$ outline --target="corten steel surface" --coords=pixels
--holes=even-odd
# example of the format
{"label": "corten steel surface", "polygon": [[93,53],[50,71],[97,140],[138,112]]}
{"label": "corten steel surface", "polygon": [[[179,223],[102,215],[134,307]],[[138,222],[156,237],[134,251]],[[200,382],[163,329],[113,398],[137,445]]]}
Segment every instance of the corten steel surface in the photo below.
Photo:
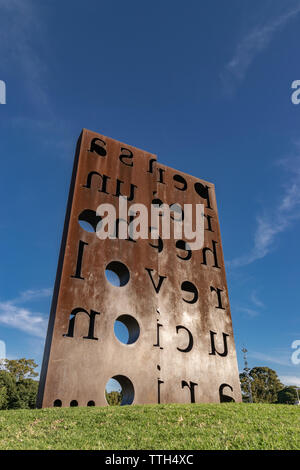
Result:
{"label": "corten steel surface", "polygon": [[[154,155],[84,129],[77,145],[60,255],[43,361],[38,399],[38,407],[52,407],[55,402],[67,407],[74,399],[80,407],[91,402],[97,406],[106,405],[105,385],[111,377],[122,376],[130,380],[120,378],[125,394],[124,403],[129,402],[133,395],[130,381],[134,388],[134,404],[157,403],[172,403],[241,401],[239,378],[222,249],[214,185],[157,163]],[[87,220],[96,228],[96,209],[102,203],[110,203],[118,207],[120,194],[129,197],[128,207],[133,203],[142,203],[149,207],[153,199],[169,204],[203,203],[205,208],[205,235],[203,248],[197,251],[187,251],[181,241],[140,239],[135,241],[116,239],[99,240],[95,232],[88,232],[79,225],[78,219]],[[122,344],[114,335],[114,321],[122,315],[129,315],[137,320],[140,330],[139,338],[131,344]],[[106,279],[105,271],[107,264],[118,261],[126,265],[130,274],[129,283],[120,287],[114,286]]]}

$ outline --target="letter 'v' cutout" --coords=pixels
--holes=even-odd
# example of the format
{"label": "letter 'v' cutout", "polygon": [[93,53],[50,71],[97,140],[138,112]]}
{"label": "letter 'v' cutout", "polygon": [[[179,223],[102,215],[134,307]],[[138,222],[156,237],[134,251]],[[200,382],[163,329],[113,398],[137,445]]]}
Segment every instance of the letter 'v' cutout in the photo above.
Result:
{"label": "letter 'v' cutout", "polygon": [[157,285],[155,285],[155,283],[153,279],[152,274],[153,269],[147,268],[145,268],[148,273],[150,277],[151,281],[156,293],[158,294],[161,288],[163,282],[167,277],[168,276],[163,276],[159,275],[159,280]]}

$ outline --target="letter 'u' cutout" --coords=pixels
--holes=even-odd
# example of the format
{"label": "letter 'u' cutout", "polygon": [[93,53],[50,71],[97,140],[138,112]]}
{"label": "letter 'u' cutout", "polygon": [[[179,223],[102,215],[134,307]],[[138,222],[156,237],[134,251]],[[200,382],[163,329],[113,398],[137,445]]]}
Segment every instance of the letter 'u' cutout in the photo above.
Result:
{"label": "letter 'u' cutout", "polygon": [[229,335],[225,333],[222,333],[223,337],[223,345],[224,349],[222,353],[218,352],[215,346],[215,336],[218,333],[211,331],[210,330],[211,349],[211,353],[210,351],[209,355],[214,355],[218,354],[219,356],[223,357],[227,356],[228,352],[227,339]]}

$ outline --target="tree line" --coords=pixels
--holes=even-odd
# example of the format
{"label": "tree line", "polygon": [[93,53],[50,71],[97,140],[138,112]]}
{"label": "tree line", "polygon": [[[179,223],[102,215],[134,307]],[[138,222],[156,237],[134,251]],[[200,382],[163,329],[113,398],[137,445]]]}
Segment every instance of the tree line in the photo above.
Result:
{"label": "tree line", "polygon": [[[296,404],[299,400],[297,390],[297,386],[286,386],[281,383],[276,372],[268,367],[254,367],[248,371],[243,371],[240,375],[241,388],[243,401],[248,402],[252,399],[253,403],[269,403],[292,404]],[[251,397],[249,391],[249,385],[251,392]]]}
{"label": "tree line", "polygon": [[[12,360],[6,359],[0,360],[0,410],[7,409],[19,409],[17,408],[30,409],[35,408],[38,385],[36,378],[38,374],[35,370],[37,366],[33,359],[20,358],[22,359]],[[286,386],[281,383],[276,371],[266,367],[254,367],[241,373],[240,378],[243,401],[248,402],[252,400],[255,403],[268,403],[295,404],[299,400],[296,386]],[[106,394],[107,402],[111,405],[120,405],[122,401],[122,392],[116,391],[112,391]]]}
{"label": "tree line", "polygon": [[37,366],[33,359],[27,359],[23,358],[16,360],[10,360],[6,359],[0,360],[0,409],[35,408],[37,391],[39,382],[33,378],[38,377],[38,373],[34,370]]}

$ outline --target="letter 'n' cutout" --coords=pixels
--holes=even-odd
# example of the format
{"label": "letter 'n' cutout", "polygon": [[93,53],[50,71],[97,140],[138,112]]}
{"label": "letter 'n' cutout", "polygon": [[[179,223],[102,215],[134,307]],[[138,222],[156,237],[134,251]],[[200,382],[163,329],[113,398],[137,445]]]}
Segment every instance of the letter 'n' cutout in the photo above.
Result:
{"label": "letter 'n' cutout", "polygon": [[71,314],[70,314],[72,318],[70,318],[69,323],[68,333],[67,334],[63,334],[64,337],[74,337],[74,330],[76,318],[76,315],[81,312],[85,313],[89,318],[89,324],[88,335],[82,337],[86,339],[98,340],[98,338],[94,337],[94,333],[95,319],[96,315],[100,315],[100,313],[90,309],[90,313],[86,310],[82,308],[76,308],[72,310]]}
{"label": "letter 'n' cutout", "polygon": [[[95,171],[91,171],[88,175],[87,177],[86,184],[81,187],[83,187],[89,189],[91,188],[92,182],[95,178],[93,178],[94,174],[96,177],[100,177],[100,179],[101,185],[99,190],[98,188],[98,191],[106,194],[110,194],[107,191],[107,181],[112,178],[104,174],[101,174]],[[99,178],[97,178],[97,185],[99,181]]]}

